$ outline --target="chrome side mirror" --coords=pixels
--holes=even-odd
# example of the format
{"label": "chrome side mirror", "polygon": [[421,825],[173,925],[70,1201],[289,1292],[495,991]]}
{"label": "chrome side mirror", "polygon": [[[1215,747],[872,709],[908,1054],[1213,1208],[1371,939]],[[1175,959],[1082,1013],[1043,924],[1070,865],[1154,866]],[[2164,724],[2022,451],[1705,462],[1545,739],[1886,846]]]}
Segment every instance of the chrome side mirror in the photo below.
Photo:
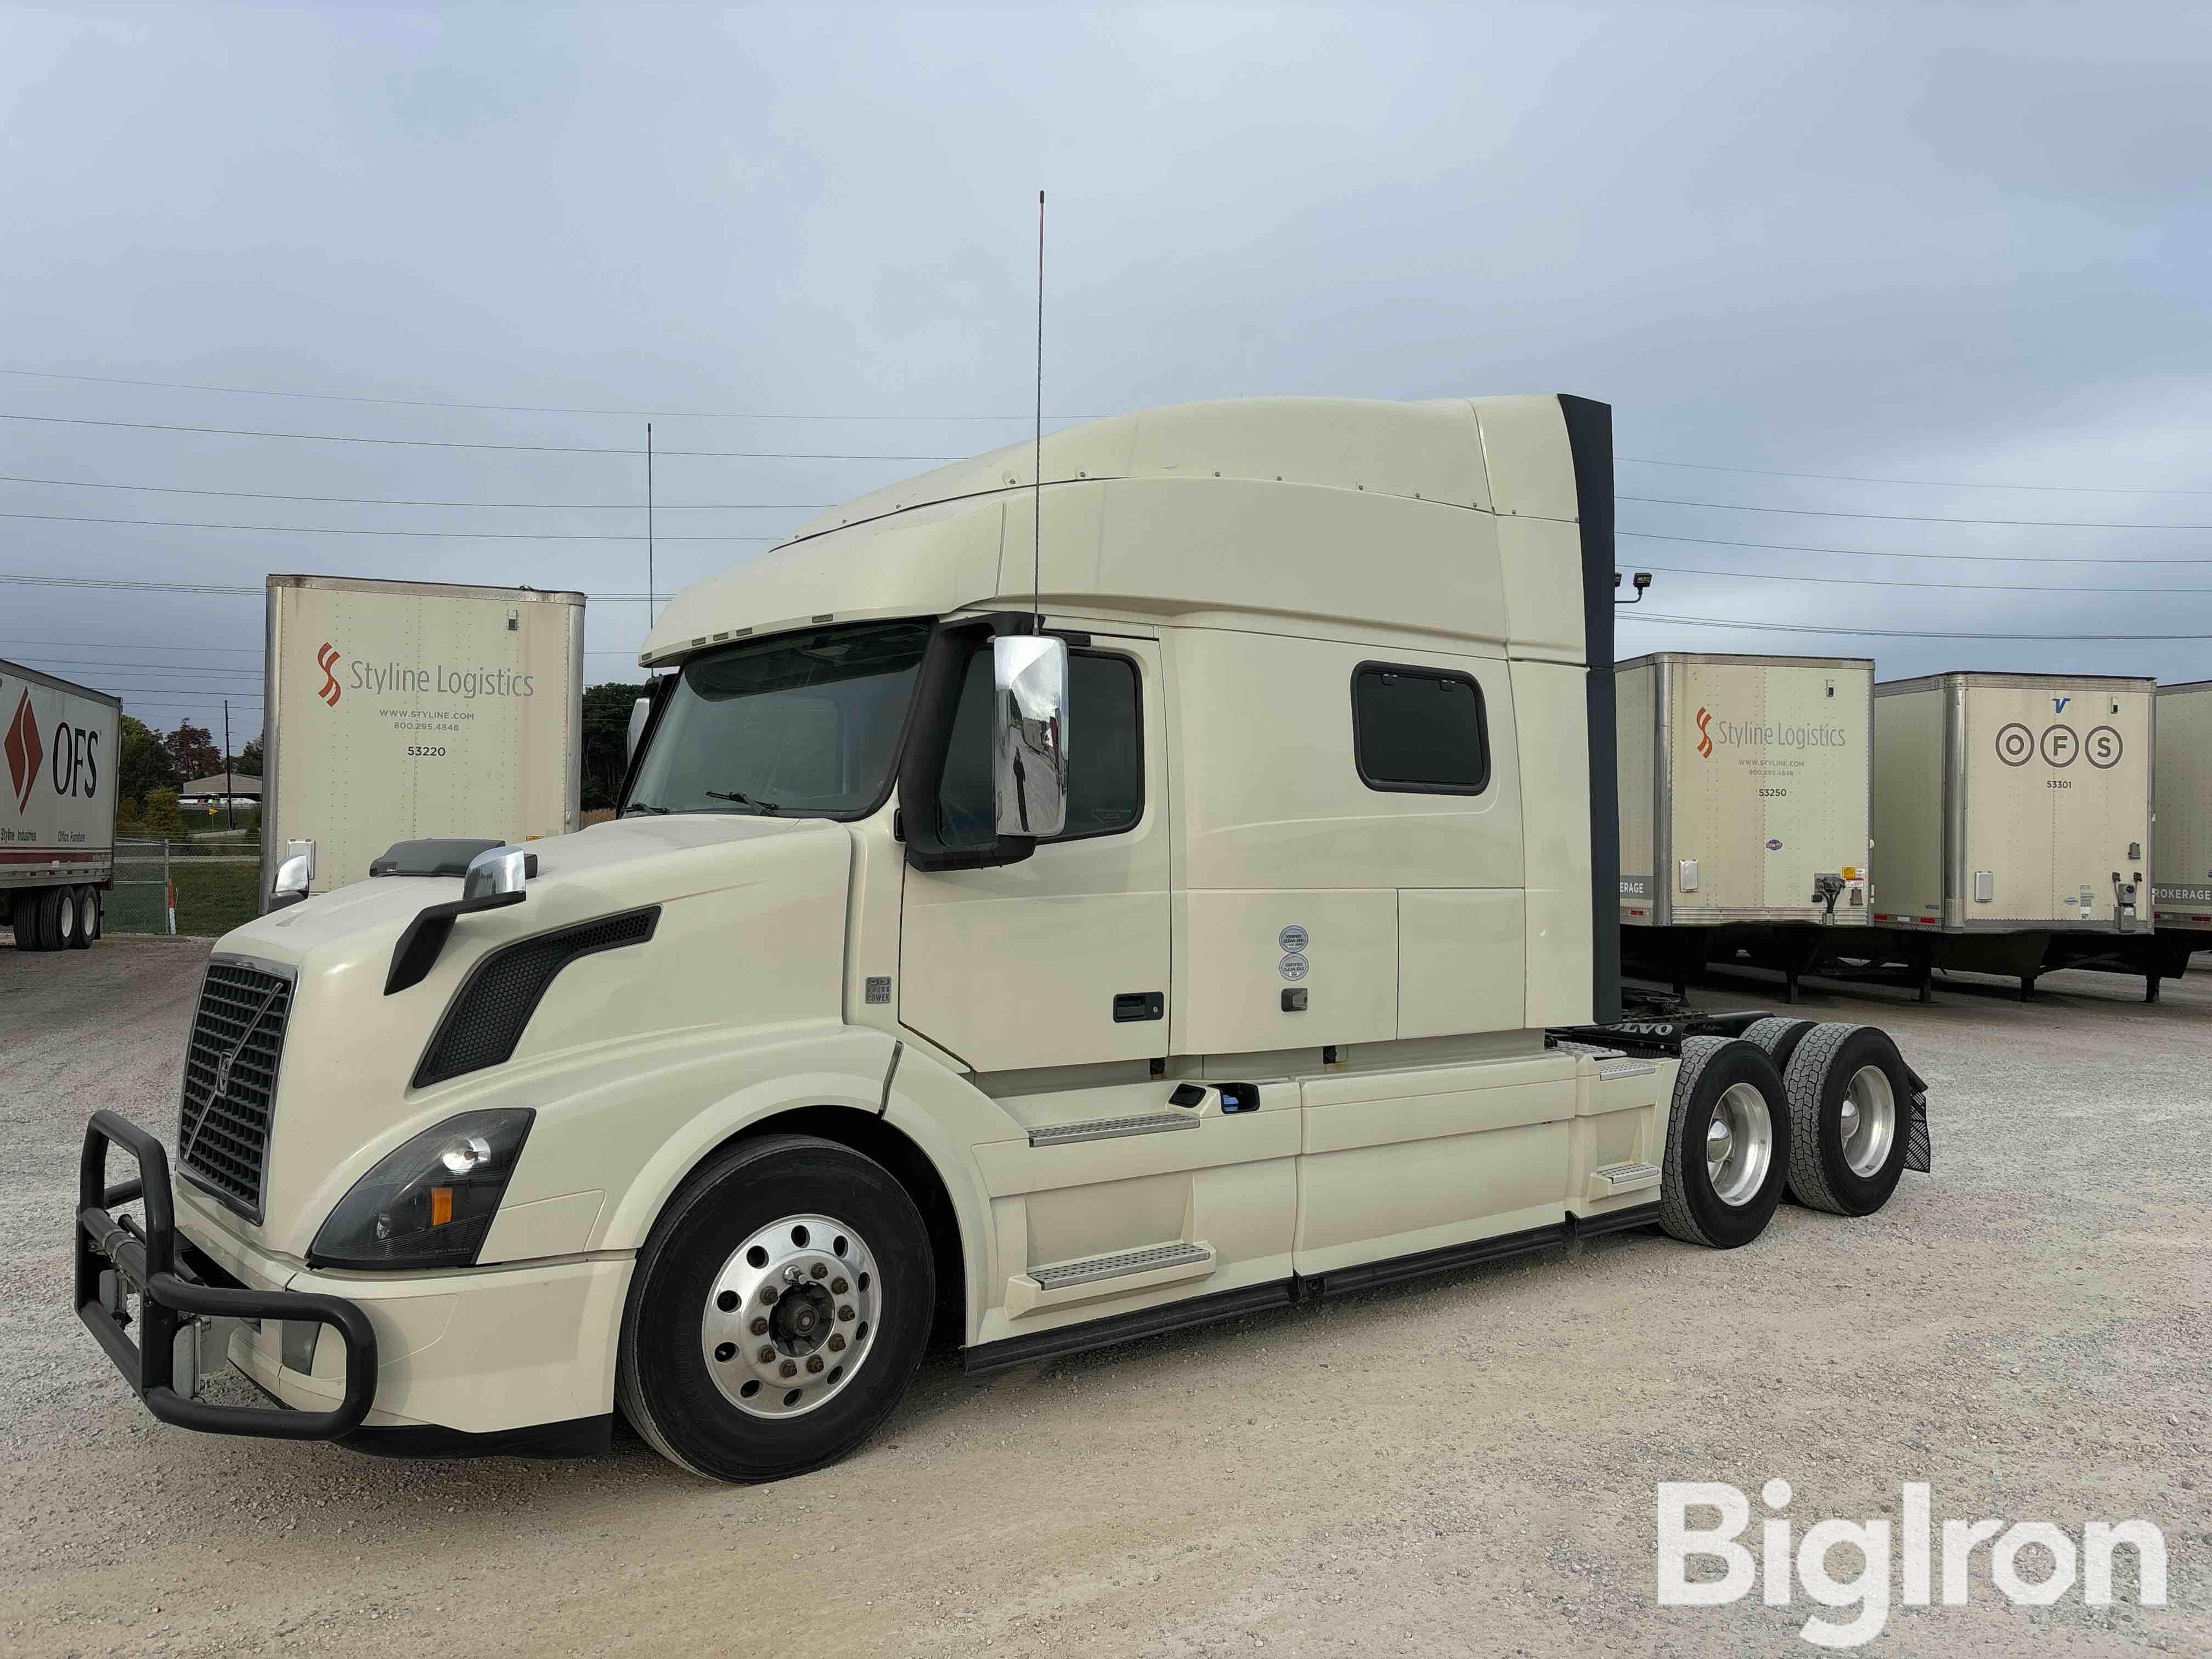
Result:
{"label": "chrome side mirror", "polygon": [[626,735],[626,761],[633,761],[649,719],[653,700],[648,696],[635,699],[629,716]]}
{"label": "chrome side mirror", "polygon": [[311,840],[287,840],[284,856],[279,863],[271,886],[268,908],[273,910],[299,902],[308,897],[315,873],[315,842]]}
{"label": "chrome side mirror", "polygon": [[468,865],[464,878],[463,902],[501,894],[521,892],[529,876],[534,873],[535,858],[522,847],[510,844],[489,849],[476,855]]}
{"label": "chrome side mirror", "polygon": [[1066,641],[1050,635],[1009,635],[993,640],[994,738],[994,775],[996,830],[1000,836],[1050,837],[1062,833],[1066,820],[1067,716],[1069,672]]}

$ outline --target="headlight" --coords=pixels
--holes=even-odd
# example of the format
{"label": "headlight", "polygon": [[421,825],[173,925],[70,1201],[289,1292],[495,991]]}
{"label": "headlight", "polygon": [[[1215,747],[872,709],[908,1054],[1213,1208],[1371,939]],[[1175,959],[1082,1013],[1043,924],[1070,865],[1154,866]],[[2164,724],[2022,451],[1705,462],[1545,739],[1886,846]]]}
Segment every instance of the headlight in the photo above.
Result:
{"label": "headlight", "polygon": [[379,1162],[353,1186],[321,1227],[307,1255],[310,1267],[378,1268],[471,1266],[477,1259],[535,1116],[528,1109],[465,1112],[412,1138]]}

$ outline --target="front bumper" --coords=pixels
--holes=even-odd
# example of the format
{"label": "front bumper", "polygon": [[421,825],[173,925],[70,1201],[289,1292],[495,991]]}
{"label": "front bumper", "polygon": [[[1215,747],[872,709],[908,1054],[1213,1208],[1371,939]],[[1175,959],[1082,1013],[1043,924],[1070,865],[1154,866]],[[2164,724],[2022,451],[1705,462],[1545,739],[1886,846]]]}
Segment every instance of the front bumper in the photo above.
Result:
{"label": "front bumper", "polygon": [[[373,1273],[312,1271],[256,1249],[235,1236],[188,1187],[173,1201],[161,1142],[128,1121],[102,1111],[88,1127],[77,1233],[77,1304],[81,1316],[158,1419],[210,1431],[342,1441],[354,1449],[407,1455],[509,1453],[568,1455],[605,1447],[611,1423],[616,1341],[633,1263],[629,1256],[572,1257],[453,1272]],[[216,1407],[189,1399],[192,1315],[252,1319],[216,1352],[283,1408]],[[103,1292],[102,1278],[139,1294],[141,1341],[134,1347]],[[143,1180],[107,1189],[103,1165],[111,1142],[137,1156]],[[278,1321],[324,1325],[307,1358],[290,1357]],[[143,1195],[147,1218],[142,1229],[106,1212]],[[197,1301],[219,1285],[252,1303]]]}
{"label": "front bumper", "polygon": [[[246,1288],[188,1243],[179,1252],[166,1152],[157,1139],[114,1114],[102,1109],[88,1122],[81,1164],[75,1248],[74,1295],[77,1314],[155,1417],[163,1421],[205,1431],[305,1440],[340,1438],[360,1426],[371,1409],[378,1370],[376,1333],[360,1309],[337,1296]],[[343,1394],[329,1410],[293,1411],[215,1405],[196,1400],[201,1321],[309,1322],[335,1329],[343,1343]],[[105,1178],[109,1146],[119,1145],[136,1157],[139,1177],[110,1187]],[[144,1201],[143,1226],[111,1212],[133,1199]],[[141,1336],[135,1345],[127,1332],[128,1297],[137,1294]],[[176,1389],[180,1368],[188,1371],[183,1393]]]}

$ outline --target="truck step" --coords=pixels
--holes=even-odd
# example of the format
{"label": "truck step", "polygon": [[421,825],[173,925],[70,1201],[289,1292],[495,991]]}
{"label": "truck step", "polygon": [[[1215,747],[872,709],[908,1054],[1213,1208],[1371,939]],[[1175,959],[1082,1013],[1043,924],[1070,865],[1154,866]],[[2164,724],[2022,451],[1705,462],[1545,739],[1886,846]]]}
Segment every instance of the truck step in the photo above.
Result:
{"label": "truck step", "polygon": [[1027,1135],[1031,1146],[1036,1147],[1195,1128],[1201,1121],[1196,1113],[1179,1111],[1111,1119],[1097,1119],[1031,1127]]}
{"label": "truck step", "polygon": [[1595,1200],[1645,1189],[1657,1185],[1662,1176],[1659,1166],[1644,1163],[1626,1163],[1600,1168],[1592,1172],[1587,1193],[1589,1200]]}
{"label": "truck step", "polygon": [[1093,1281],[1121,1278],[1175,1267],[1211,1266],[1214,1254],[1207,1246],[1187,1242],[1131,1250],[1030,1270],[1030,1275],[1043,1290],[1051,1291]]}

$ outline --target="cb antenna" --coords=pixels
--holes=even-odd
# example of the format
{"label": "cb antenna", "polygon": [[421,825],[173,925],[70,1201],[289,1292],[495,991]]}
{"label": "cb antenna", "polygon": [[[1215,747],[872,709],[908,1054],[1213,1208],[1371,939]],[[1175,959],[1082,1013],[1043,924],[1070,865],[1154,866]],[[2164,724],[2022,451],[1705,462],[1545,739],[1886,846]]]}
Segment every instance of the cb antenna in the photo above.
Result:
{"label": "cb antenna", "polygon": [[1036,419],[1033,460],[1033,602],[1034,631],[1041,636],[1043,633],[1041,603],[1042,371],[1044,295],[1045,191],[1039,190],[1036,380]]}

